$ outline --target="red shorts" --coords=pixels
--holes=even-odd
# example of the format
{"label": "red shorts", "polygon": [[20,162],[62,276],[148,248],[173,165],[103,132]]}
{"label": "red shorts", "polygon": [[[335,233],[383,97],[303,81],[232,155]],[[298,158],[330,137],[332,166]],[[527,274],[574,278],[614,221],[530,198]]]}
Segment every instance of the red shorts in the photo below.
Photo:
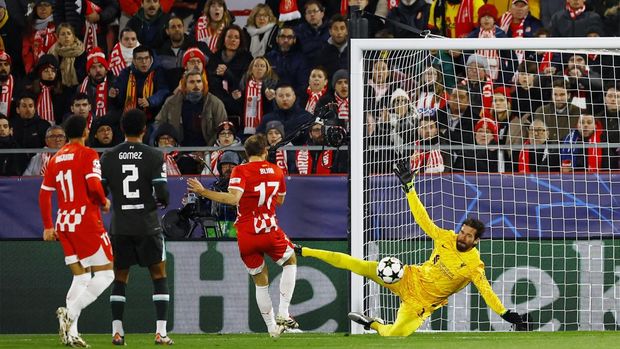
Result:
{"label": "red shorts", "polygon": [[113,254],[110,240],[106,232],[100,233],[65,232],[58,232],[58,236],[64,252],[66,264],[71,264],[79,261],[83,267],[88,267],[94,265],[104,265],[113,261]]}
{"label": "red shorts", "polygon": [[261,272],[264,266],[264,259],[263,255],[266,254],[279,265],[285,263],[294,253],[293,245],[282,229],[278,229],[269,233],[253,233],[239,232],[237,239],[241,258],[246,266],[250,275],[255,275]]}

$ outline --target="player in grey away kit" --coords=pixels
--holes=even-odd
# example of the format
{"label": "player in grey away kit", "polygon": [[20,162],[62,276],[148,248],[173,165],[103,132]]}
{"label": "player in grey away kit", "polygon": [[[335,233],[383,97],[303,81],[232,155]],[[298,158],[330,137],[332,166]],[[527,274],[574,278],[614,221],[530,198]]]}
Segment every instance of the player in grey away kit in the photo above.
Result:
{"label": "player in grey away kit", "polygon": [[122,320],[126,298],[125,293],[130,267],[135,264],[148,268],[153,282],[153,300],[157,314],[155,344],[173,345],[172,339],[167,336],[166,326],[169,295],[166,277],[165,256],[165,246],[160,223],[158,217],[158,206],[167,206],[169,198],[163,152],[141,142],[146,130],[146,116],[143,111],[133,109],[124,113],[120,122],[126,137],[124,142],[105,152],[101,158],[103,185],[112,194],[112,219],[109,231],[115,258],[114,272],[115,277],[110,298],[113,320],[112,325],[113,345],[125,345]]}

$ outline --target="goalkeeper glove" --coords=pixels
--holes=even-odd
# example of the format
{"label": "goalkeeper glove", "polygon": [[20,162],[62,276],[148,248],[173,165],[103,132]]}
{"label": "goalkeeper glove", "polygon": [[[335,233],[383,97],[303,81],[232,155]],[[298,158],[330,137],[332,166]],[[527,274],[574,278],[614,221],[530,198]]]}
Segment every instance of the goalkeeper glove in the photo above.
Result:
{"label": "goalkeeper glove", "polygon": [[528,329],[527,323],[524,322],[524,317],[526,317],[526,315],[524,316],[520,315],[516,312],[509,310],[502,315],[501,316],[504,320],[512,324],[515,331],[527,331]]}
{"label": "goalkeeper glove", "polygon": [[393,167],[393,171],[400,181],[402,185],[404,193],[408,193],[412,189],[413,185],[413,181],[415,174],[411,172],[408,165],[405,161],[400,161],[402,162],[395,163]]}

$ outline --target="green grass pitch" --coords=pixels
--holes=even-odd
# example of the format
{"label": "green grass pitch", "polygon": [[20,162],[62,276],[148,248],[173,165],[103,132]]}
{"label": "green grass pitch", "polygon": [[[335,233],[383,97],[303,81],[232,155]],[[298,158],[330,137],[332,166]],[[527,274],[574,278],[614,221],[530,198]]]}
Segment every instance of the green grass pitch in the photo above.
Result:
{"label": "green grass pitch", "polygon": [[[620,332],[607,331],[605,332],[538,332],[524,333],[504,332],[416,333],[409,337],[399,337],[383,338],[376,335],[350,335],[341,333],[329,334],[318,333],[286,334],[277,339],[271,339],[265,334],[219,334],[189,335],[169,334],[176,342],[174,348],[241,348],[245,349],[264,348],[318,348],[322,349],[343,348],[357,348],[364,349],[371,348],[384,349],[388,348],[439,349],[585,349],[605,348],[620,348]],[[19,335],[0,335],[0,348],[27,348],[32,349],[55,348],[67,348],[60,344],[57,335]],[[155,348],[152,334],[127,334],[125,348]],[[113,348],[110,335],[96,334],[86,334],[82,337],[94,348]]]}

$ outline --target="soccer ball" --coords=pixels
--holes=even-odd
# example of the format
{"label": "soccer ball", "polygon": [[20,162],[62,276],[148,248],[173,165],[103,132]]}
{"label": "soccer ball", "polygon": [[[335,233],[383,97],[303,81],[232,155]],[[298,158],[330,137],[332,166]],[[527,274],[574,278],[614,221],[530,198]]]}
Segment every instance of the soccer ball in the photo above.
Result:
{"label": "soccer ball", "polygon": [[397,282],[403,277],[404,271],[404,267],[402,262],[398,258],[394,257],[385,257],[380,260],[377,266],[377,275],[384,283],[388,284],[392,284]]}

